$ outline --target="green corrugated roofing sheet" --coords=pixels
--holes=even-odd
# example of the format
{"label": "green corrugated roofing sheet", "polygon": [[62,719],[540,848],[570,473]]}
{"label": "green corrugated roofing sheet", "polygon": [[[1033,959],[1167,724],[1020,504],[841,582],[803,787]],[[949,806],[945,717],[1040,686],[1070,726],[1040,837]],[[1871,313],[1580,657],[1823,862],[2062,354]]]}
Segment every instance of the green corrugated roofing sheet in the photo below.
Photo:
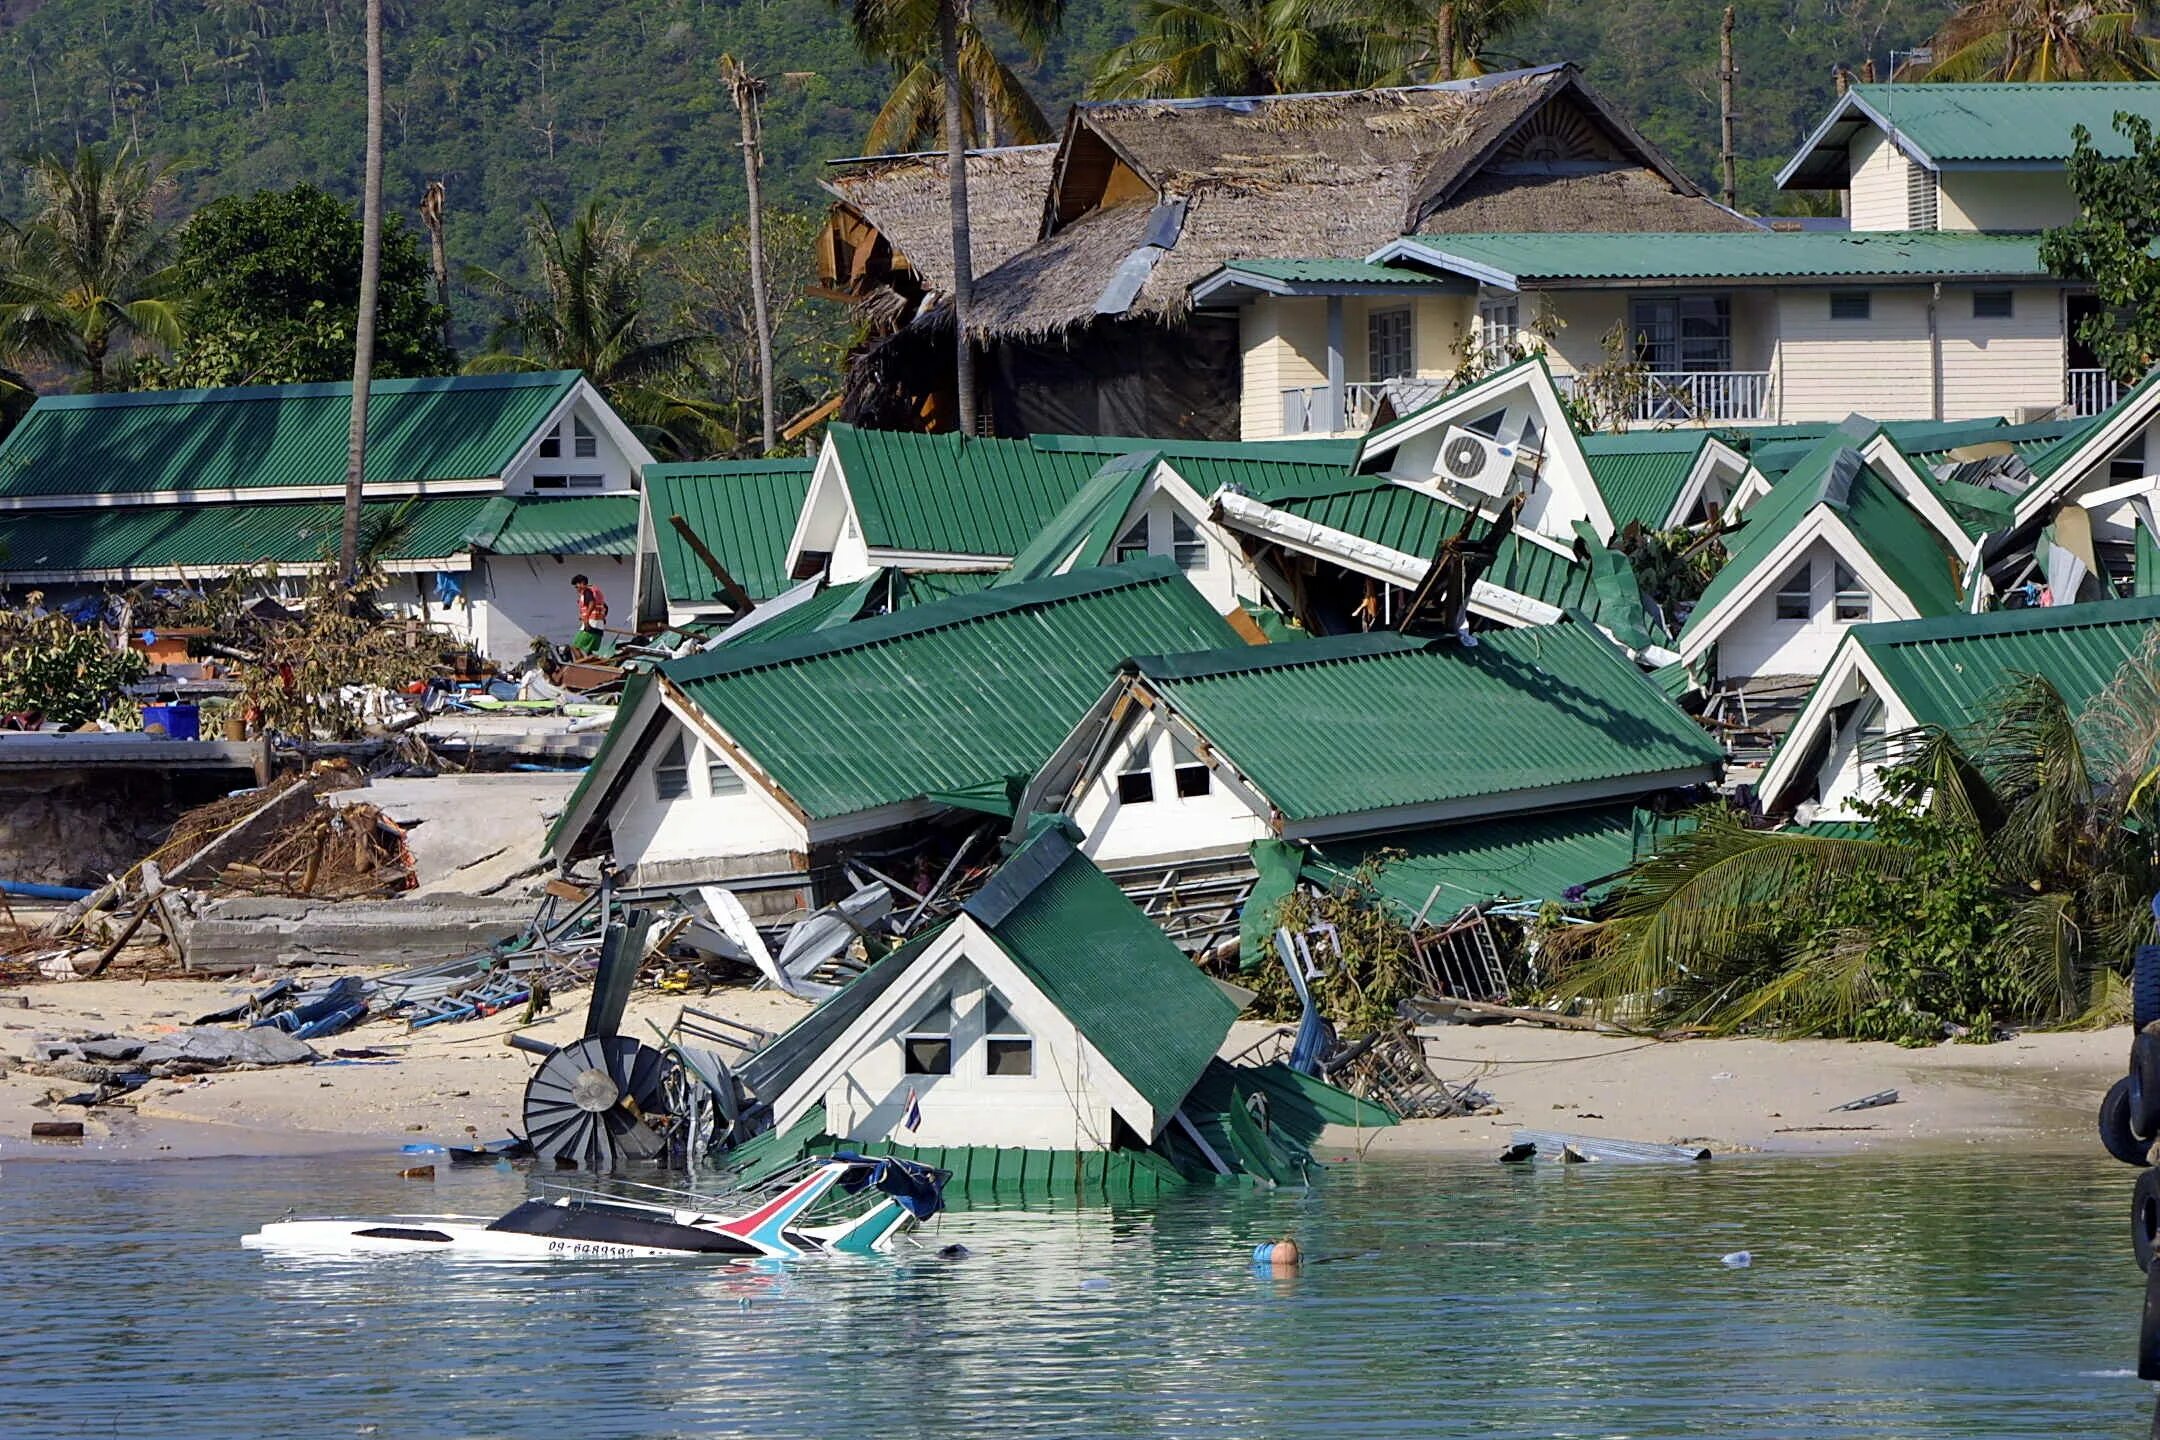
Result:
{"label": "green corrugated roofing sheet", "polygon": [[1768,231],[1715,233],[1570,233],[1448,234],[1417,237],[1420,245],[1512,278],[1516,283],[1616,279],[1827,279],[1872,277],[1926,279],[2042,276],[2047,273],[2038,256],[2040,236],[1947,231],[1924,232]]}
{"label": "green corrugated roofing sheet", "polygon": [[1594,480],[1612,518],[1616,530],[1632,522],[1654,529],[1663,527],[1709,437],[1707,432],[1658,431],[1581,437],[1581,445]]}
{"label": "green corrugated roofing sheet", "polygon": [[[0,445],[0,498],[98,496],[343,485],[347,465],[352,386],[347,383],[43,397]],[[366,476],[369,483],[474,480],[498,477],[580,378],[575,371],[382,381],[370,387]]]}
{"label": "green corrugated roofing sheet", "polygon": [[1899,134],[1935,162],[2066,161],[2073,151],[2072,129],[2081,124],[2091,132],[2095,147],[2104,155],[2129,155],[2129,143],[2113,130],[2114,114],[2124,110],[2160,124],[2160,83],[1907,83],[1854,85],[1848,92],[1893,125]]}
{"label": "green corrugated roofing sheet", "polygon": [[790,587],[784,561],[810,482],[814,462],[806,459],[656,465],[644,468],[643,481],[665,593],[671,605],[707,605],[724,600],[717,580],[687,544],[669,518],[679,514],[756,602],[766,600]]}
{"label": "green corrugated roofing sheet", "polygon": [[1140,452],[1110,459],[1042,528],[1015,557],[1011,567],[992,583],[1001,586],[1023,583],[1073,569],[1105,563],[1118,539],[1125,515],[1139,495],[1158,458],[1157,452]]}
{"label": "green corrugated roofing sheet", "polygon": [[640,498],[635,493],[557,498],[504,498],[493,502],[504,510],[502,523],[489,534],[475,535],[476,542],[492,553],[504,555],[594,555],[627,556],[636,553]]}
{"label": "green corrugated roofing sheet", "polygon": [[1093,453],[1042,449],[1025,440],[978,439],[949,433],[933,435],[873,430],[835,423],[829,433],[867,545],[876,551],[1014,557],[1092,477],[1102,461]]}
{"label": "green corrugated roofing sheet", "polygon": [[1025,974],[1165,1120],[1184,1100],[1229,1033],[1239,1007],[1057,829],[1044,829],[1022,847],[966,906]]}
{"label": "green corrugated roofing sheet", "polygon": [[2125,661],[2141,651],[2160,619],[2160,597],[2137,598],[1854,627],[1849,643],[1859,645],[1919,723],[1954,728],[1973,722],[1989,698],[2019,674],[2036,674],[2048,679],[2076,709],[2107,685]]}
{"label": "green corrugated roofing sheet", "polygon": [[[222,573],[258,564],[305,565],[335,557],[343,507],[335,502],[281,502],[269,504],[173,504],[0,512],[0,574],[12,583],[73,578],[121,580],[179,574]],[[446,560],[469,552],[469,537],[494,502],[484,495],[375,502],[363,505],[363,527],[385,524],[406,505],[404,536],[382,553],[391,561]]]}
{"label": "green corrugated roofing sheet", "polygon": [[1289,642],[1222,654],[1151,657],[1138,663],[1149,683],[1292,821],[1548,789],[1631,776],[1652,777],[1682,771],[1710,775],[1720,748],[1596,630],[1571,622],[1485,633],[1476,647],[1378,634]]}
{"label": "green corrugated roofing sheet", "polygon": [[1237,644],[1234,632],[1167,559],[1150,559],[947,600],[780,642],[729,647],[667,663],[661,669],[813,818],[832,817],[1035,772],[1103,691],[1117,663],[1133,654],[1217,648]]}
{"label": "green corrugated roofing sheet", "polygon": [[1429,275],[1359,259],[1293,258],[1289,259],[1240,259],[1223,266],[1225,271],[1253,275],[1290,284],[1404,286],[1430,287],[1435,283]]}

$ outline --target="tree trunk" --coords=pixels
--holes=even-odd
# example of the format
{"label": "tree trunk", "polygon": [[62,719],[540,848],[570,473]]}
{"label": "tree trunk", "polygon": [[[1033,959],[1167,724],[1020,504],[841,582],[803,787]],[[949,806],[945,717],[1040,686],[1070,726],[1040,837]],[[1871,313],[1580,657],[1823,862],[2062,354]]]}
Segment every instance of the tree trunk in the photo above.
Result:
{"label": "tree trunk", "polygon": [[1720,72],[1722,199],[1727,208],[1737,208],[1736,156],[1734,92],[1735,82],[1734,32],[1735,8],[1729,4],[1723,12],[1720,35]]}
{"label": "tree trunk", "polygon": [[976,433],[975,365],[970,327],[971,313],[972,268],[966,168],[965,114],[960,71],[959,6],[964,0],[939,0],[938,20],[949,175],[953,270],[952,274],[958,428],[963,435]]}
{"label": "tree trunk", "polygon": [[366,82],[367,110],[363,192],[363,252],[355,331],[355,351],[348,460],[339,553],[339,577],[349,585],[356,576],[369,391],[371,380],[382,228],[383,113],[382,0],[366,0]]}
{"label": "tree trunk", "polygon": [[761,453],[770,454],[777,446],[776,390],[763,239],[761,171],[761,97],[764,83],[726,57],[723,62],[740,116],[748,204],[749,264],[761,409]]}
{"label": "tree trunk", "polygon": [[444,311],[442,333],[445,351],[454,352],[454,322],[451,310],[450,285],[446,243],[446,216],[447,204],[446,187],[441,180],[429,181],[424,191],[421,210],[424,222],[430,232],[432,267],[439,303]]}
{"label": "tree trunk", "polygon": [[1436,40],[1437,50],[1436,71],[1437,79],[1443,82],[1453,81],[1456,77],[1456,58],[1457,40],[1456,5],[1450,1],[1439,6]]}

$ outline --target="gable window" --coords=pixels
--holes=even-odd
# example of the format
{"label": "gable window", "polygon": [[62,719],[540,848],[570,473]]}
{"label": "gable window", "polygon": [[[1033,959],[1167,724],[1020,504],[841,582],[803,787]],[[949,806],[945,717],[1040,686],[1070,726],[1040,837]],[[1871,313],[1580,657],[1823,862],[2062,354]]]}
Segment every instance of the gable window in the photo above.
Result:
{"label": "gable window", "polygon": [[653,784],[655,799],[659,801],[671,801],[689,795],[689,770],[682,737],[678,735],[670,740],[667,747],[659,756],[653,769]]}
{"label": "gable window", "polygon": [[1779,588],[1775,596],[1775,618],[1782,621],[1808,620],[1812,613],[1812,566],[1804,562]]}
{"label": "gable window", "polygon": [[1871,314],[1871,293],[1866,291],[1832,291],[1829,297],[1829,318],[1835,321],[1867,321]]}
{"label": "gable window", "polygon": [[2109,461],[2109,480],[2114,481],[2133,481],[2145,478],[2147,472],[2146,461],[2146,436],[2141,433],[2122,447]]}
{"label": "gable window", "polygon": [[1476,335],[1480,349],[1489,355],[1499,354],[1513,343],[1519,330],[1519,298],[1511,296],[1504,298],[1481,299],[1479,303]]}
{"label": "gable window", "polygon": [[1907,191],[1908,229],[1914,231],[1932,231],[1938,229],[1938,190],[1935,173],[1926,167],[1908,160]]}
{"label": "gable window", "polygon": [[601,490],[605,485],[605,477],[601,475],[550,475],[532,477],[531,485],[534,490]]}
{"label": "gable window", "polygon": [[1197,757],[1182,740],[1174,740],[1173,745],[1173,769],[1176,795],[1182,798],[1192,798],[1209,794],[1211,787],[1211,774],[1209,766]]}
{"label": "gable window", "polygon": [[560,458],[562,453],[560,428],[550,430],[541,440],[537,452],[539,457],[550,459]]}
{"label": "gable window", "polygon": [[1975,290],[1972,295],[1972,311],[1974,319],[2014,319],[2014,292],[2007,289],[1991,289],[1987,290]]}
{"label": "gable window", "polygon": [[1149,554],[1148,541],[1148,518],[1143,516],[1117,540],[1114,549],[1114,563],[1123,563],[1143,558]]}
{"label": "gable window", "polygon": [[1834,611],[1835,620],[1842,623],[1860,623],[1870,621],[1872,614],[1872,598],[1870,593],[1844,564],[1835,564],[1834,569],[1835,592]]}
{"label": "gable window", "polygon": [[902,1037],[903,1071],[909,1075],[942,1076],[952,1074],[953,1042],[953,1014],[950,996],[945,996],[934,1002]]}
{"label": "gable window", "polygon": [[746,787],[742,776],[721,757],[712,754],[707,761],[707,781],[710,795],[716,798],[744,793]]}
{"label": "gable window", "polygon": [[1172,520],[1172,540],[1173,558],[1179,569],[1189,572],[1204,571],[1208,568],[1208,550],[1206,541],[1200,536],[1193,525],[1183,515],[1173,515]]}
{"label": "gable window", "polygon": [[1630,327],[1636,359],[1652,372],[1726,372],[1732,368],[1731,304],[1729,295],[1683,294],[1670,296],[1638,297],[1630,302]]}
{"label": "gable window", "polygon": [[1117,793],[1120,805],[1128,805],[1152,803],[1155,798],[1152,772],[1149,767],[1147,755],[1144,750],[1132,758],[1131,767],[1119,773],[1117,777]]}
{"label": "gable window", "polygon": [[597,457],[597,437],[581,418],[572,417],[574,458],[584,459]]}
{"label": "gable window", "polygon": [[1026,1077],[1033,1075],[1032,1040],[1025,1028],[1011,1013],[1008,1002],[994,989],[987,993],[985,1004],[986,1074],[995,1077]]}
{"label": "gable window", "polygon": [[1413,371],[1412,313],[1406,307],[1369,312],[1367,319],[1368,341],[1368,380],[1378,382],[1411,375]]}

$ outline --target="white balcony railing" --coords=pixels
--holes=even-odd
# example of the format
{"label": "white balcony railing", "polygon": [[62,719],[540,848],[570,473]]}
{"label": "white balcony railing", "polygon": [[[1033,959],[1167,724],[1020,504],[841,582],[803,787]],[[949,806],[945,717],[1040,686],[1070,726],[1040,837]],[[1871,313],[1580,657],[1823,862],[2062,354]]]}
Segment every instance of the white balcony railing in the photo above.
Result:
{"label": "white balcony railing", "polygon": [[2095,415],[2114,406],[2126,387],[2110,378],[2106,370],[2073,368],[2067,371],[2067,401],[2070,409],[2075,416]]}
{"label": "white balcony railing", "polygon": [[1636,401],[1632,418],[1639,421],[1696,422],[1754,421],[1768,418],[1770,372],[1716,371],[1650,371],[1642,373],[1643,389]]}
{"label": "white balcony railing", "polygon": [[1438,398],[1446,390],[1446,382],[1438,379],[1400,378],[1381,382],[1348,382],[1344,387],[1341,427],[1337,432],[1330,425],[1329,387],[1321,386],[1282,390],[1282,434],[1294,435],[1362,432],[1370,428],[1382,397],[1392,395],[1397,417]]}

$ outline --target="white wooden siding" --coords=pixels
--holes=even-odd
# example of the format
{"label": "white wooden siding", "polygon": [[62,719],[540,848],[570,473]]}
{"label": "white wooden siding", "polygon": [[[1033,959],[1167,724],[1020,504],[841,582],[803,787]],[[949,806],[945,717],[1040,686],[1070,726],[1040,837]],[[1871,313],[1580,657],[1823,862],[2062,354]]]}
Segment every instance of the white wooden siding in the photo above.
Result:
{"label": "white wooden siding", "polygon": [[1475,320],[1475,298],[1468,295],[1424,294],[1416,297],[1413,313],[1414,352],[1418,375],[1423,378],[1444,379],[1453,375],[1461,363],[1460,346],[1464,335]]}
{"label": "white wooden siding", "polygon": [[1312,297],[1262,297],[1243,307],[1240,316],[1243,353],[1243,390],[1241,404],[1241,438],[1248,441],[1282,437],[1282,391],[1326,384],[1326,300]]}
{"label": "white wooden siding", "polygon": [[1855,135],[1849,147],[1850,167],[1849,195],[1851,228],[1857,230],[1903,231],[1909,228],[1908,159],[1878,130],[1869,126]]}
{"label": "white wooden siding", "polygon": [[2080,214],[2063,169],[2041,172],[1989,171],[1948,171],[1939,176],[1940,228],[1945,230],[2032,231],[2069,224]]}
{"label": "white wooden siding", "polygon": [[1931,351],[1927,330],[1926,291],[1918,289],[1873,289],[1869,320],[1831,320],[1829,288],[1781,289],[1778,296],[1779,357],[1776,368],[1781,421],[1839,420],[1856,411],[1883,418],[1926,418],[1932,414]]}
{"label": "white wooden siding", "polygon": [[2021,287],[2014,290],[2011,318],[1974,319],[1972,289],[1946,287],[1937,311],[1942,350],[1945,419],[2003,416],[2015,417],[2021,407],[2059,406],[2065,397],[2064,307],[2058,288]]}

